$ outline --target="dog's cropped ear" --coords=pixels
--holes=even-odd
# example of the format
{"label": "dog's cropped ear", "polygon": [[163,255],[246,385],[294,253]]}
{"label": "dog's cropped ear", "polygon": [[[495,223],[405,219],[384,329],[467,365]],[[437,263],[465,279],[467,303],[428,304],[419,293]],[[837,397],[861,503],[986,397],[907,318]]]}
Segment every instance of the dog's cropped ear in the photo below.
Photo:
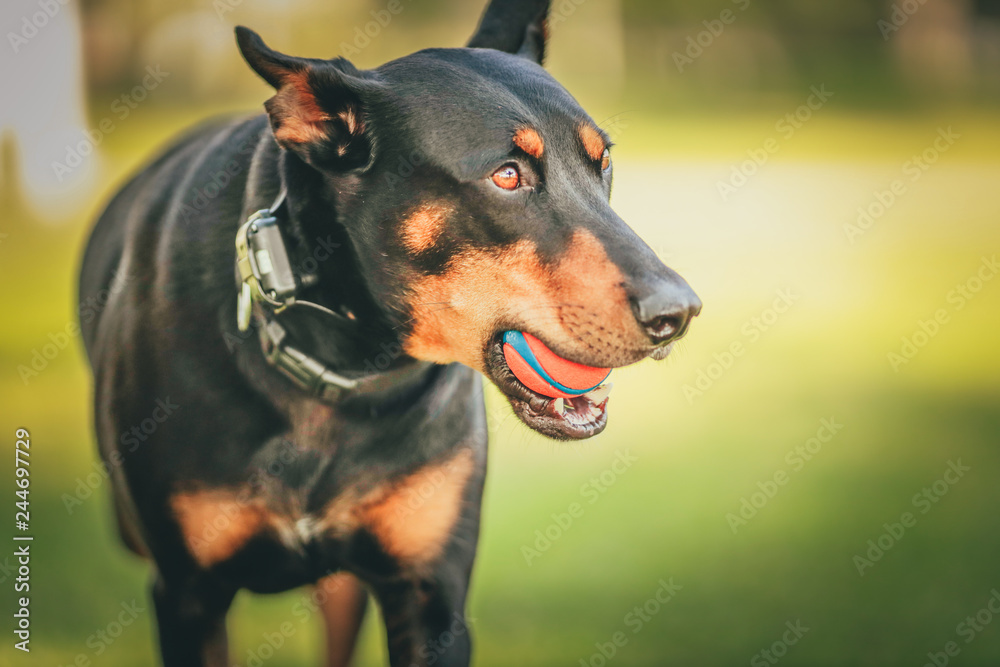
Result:
{"label": "dog's cropped ear", "polygon": [[472,48],[490,48],[519,55],[540,64],[544,61],[546,43],[548,36],[547,22],[550,0],[491,0],[481,20],[476,32],[466,46]]}
{"label": "dog's cropped ear", "polygon": [[235,32],[241,53],[250,67],[278,92],[264,103],[275,138],[282,147],[293,152],[313,167],[340,170],[356,169],[370,163],[372,144],[365,118],[362,96],[365,83],[357,69],[343,58],[329,61],[286,56],[267,47],[258,34],[240,25]]}

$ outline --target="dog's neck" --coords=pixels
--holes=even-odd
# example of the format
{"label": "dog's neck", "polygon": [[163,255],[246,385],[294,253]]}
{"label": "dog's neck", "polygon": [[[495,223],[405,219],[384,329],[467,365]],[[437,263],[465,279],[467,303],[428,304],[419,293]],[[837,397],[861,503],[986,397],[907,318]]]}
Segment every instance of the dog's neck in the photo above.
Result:
{"label": "dog's neck", "polygon": [[[320,174],[289,153],[280,149],[268,131],[255,151],[248,176],[244,213],[269,207],[283,188],[286,192],[284,203],[276,214],[296,273],[313,273],[319,278],[315,284],[302,290],[301,297],[342,315],[337,317],[312,308],[291,307],[277,314],[262,305],[267,318],[279,321],[295,348],[316,359],[332,371],[350,378],[370,378],[412,366],[416,361],[404,354],[398,335],[372,297],[360,273],[348,233],[337,215],[334,204],[323,197],[327,187]],[[376,400],[399,401],[410,389],[427,383],[433,369],[428,367],[425,373],[400,373],[399,386],[379,391]]]}

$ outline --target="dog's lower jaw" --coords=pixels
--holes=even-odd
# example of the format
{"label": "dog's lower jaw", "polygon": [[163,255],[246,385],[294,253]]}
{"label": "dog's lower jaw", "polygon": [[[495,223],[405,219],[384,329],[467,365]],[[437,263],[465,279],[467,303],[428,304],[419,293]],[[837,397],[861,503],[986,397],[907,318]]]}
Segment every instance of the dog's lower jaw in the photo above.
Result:
{"label": "dog's lower jaw", "polygon": [[536,409],[537,402],[506,396],[514,412],[524,423],[534,430],[550,438],[563,441],[587,439],[601,433],[607,425],[607,398],[599,404],[595,404],[584,397],[565,399],[566,404],[560,405],[564,399],[545,399],[540,409]]}
{"label": "dog's lower jaw", "polygon": [[[607,408],[610,382],[587,394],[564,399],[545,396],[530,389],[518,380],[507,364],[503,351],[502,337],[497,336],[488,343],[484,352],[481,372],[495,384],[509,402],[516,416],[528,427],[550,438],[565,441],[586,439],[599,434],[606,428],[608,419]],[[651,348],[642,353],[637,353],[638,359],[647,358],[660,362],[669,355],[675,345],[671,343]]]}
{"label": "dog's lower jaw", "polygon": [[607,395],[594,394],[599,401],[595,403],[590,396],[584,395],[567,399],[546,397],[531,390],[518,380],[508,366],[504,358],[501,338],[491,341],[485,353],[484,374],[498,387],[510,404],[516,416],[528,427],[550,438],[563,441],[587,439],[601,433],[607,425]]}

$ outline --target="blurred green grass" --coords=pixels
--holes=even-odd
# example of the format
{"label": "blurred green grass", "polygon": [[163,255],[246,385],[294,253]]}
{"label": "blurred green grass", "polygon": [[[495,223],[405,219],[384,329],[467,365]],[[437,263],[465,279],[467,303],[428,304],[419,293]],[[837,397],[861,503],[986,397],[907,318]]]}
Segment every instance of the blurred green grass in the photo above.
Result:
{"label": "blurred green grass", "polygon": [[[962,665],[1000,665],[1000,618],[967,645],[955,625],[981,609],[999,582],[1000,356],[996,350],[1000,280],[989,282],[910,362],[894,373],[885,357],[938,308],[949,308],[946,294],[1000,249],[1000,126],[994,113],[958,110],[908,116],[820,111],[728,201],[720,200],[716,183],[774,132],[776,113],[669,117],[627,114],[617,128],[615,207],[696,289],[707,306],[688,337],[667,362],[616,371],[609,430],[592,441],[575,445],[550,444],[516,422],[494,391],[488,396],[493,436],[480,555],[470,604],[478,665],[579,665],[621,629],[630,640],[610,662],[622,665],[743,665],[782,636],[786,620],[811,628],[780,662],[789,665],[919,665],[948,641],[959,641]],[[25,386],[15,369],[72,318],[76,271],[83,239],[99,204],[122,178],[196,114],[148,109],[107,139],[108,185],[78,217],[62,225],[37,224],[8,189],[0,267],[11,303],[0,340],[2,365],[0,434],[25,425],[33,437],[33,650],[29,664],[64,665],[83,653],[97,666],[152,664],[151,616],[145,601],[146,567],[121,549],[111,527],[105,485],[69,515],[62,502],[96,461],[89,416],[89,380],[77,340]],[[322,642],[316,622],[301,624],[290,613],[302,590],[277,597],[240,596],[231,619],[232,663],[242,665],[288,619],[296,632],[266,665],[313,665]],[[938,127],[951,124],[962,139],[853,245],[842,229],[900,174],[901,164],[930,144]],[[852,560],[905,511],[914,511],[911,499],[958,458],[972,469],[861,578]],[[824,417],[845,425],[736,535],[725,518],[778,470],[790,470],[785,454],[814,435]],[[135,599],[148,610],[98,657],[87,638],[112,620],[120,604]],[[521,551],[574,501],[583,503],[585,513],[529,565]],[[684,587],[635,635],[625,616],[669,579]],[[682,392],[737,340],[746,350],[692,402]],[[638,458],[592,505],[580,487],[609,468],[623,450]],[[769,308],[778,290],[792,290],[797,300],[755,341],[741,330]],[[385,664],[376,613],[369,613],[360,665]],[[0,646],[0,661],[18,664],[9,641]],[[12,497],[11,474],[2,474],[0,496]]]}

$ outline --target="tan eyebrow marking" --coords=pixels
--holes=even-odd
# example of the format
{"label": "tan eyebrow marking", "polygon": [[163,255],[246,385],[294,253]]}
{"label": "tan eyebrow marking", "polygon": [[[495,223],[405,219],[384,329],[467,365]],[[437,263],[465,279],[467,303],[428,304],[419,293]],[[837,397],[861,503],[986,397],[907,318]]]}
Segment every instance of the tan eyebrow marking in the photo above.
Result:
{"label": "tan eyebrow marking", "polygon": [[535,129],[528,127],[521,127],[515,134],[513,138],[515,145],[529,155],[537,159],[542,157],[544,150],[544,141]]}
{"label": "tan eyebrow marking", "polygon": [[606,145],[604,140],[600,133],[590,125],[586,123],[581,123],[578,127],[578,133],[584,148],[588,156],[593,160],[599,160],[602,158]]}

